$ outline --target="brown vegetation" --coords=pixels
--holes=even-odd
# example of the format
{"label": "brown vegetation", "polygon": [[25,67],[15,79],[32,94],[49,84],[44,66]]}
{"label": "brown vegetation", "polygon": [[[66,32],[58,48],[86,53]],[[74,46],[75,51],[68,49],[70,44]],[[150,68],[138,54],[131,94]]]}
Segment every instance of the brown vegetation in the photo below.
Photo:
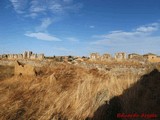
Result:
{"label": "brown vegetation", "polygon": [[[140,102],[142,102],[143,94],[146,96],[144,98],[148,99],[147,96],[151,95],[154,90],[158,90],[158,88],[153,90],[149,89],[147,93],[143,92],[138,93],[140,89],[145,90],[155,84],[160,84],[158,82],[147,84],[146,88],[141,86],[134,87],[134,84],[139,84],[137,80],[145,81],[146,80],[141,80],[139,76],[128,71],[120,75],[118,75],[111,73],[107,73],[103,71],[99,71],[98,69],[88,69],[83,67],[71,65],[66,63],[58,63],[54,64],[50,64],[46,66],[40,68],[36,68],[37,76],[15,76],[7,78],[0,82],[0,119],[5,120],[20,120],[24,119],[37,120],[75,120],[94,119],[101,118],[101,116],[107,120],[112,120],[113,115],[115,115],[114,108],[120,106],[117,112],[121,112],[122,108],[124,113],[128,110],[130,110],[129,112],[142,112],[146,104],[150,104],[151,107],[158,104],[152,104],[152,102],[156,102],[154,100],[150,101],[136,109],[135,107],[140,96]],[[115,96],[118,96],[118,100],[113,100]],[[102,109],[100,107],[104,105],[107,106]],[[135,108],[135,111],[131,111],[131,107],[132,108]],[[103,114],[99,114],[99,108],[100,110]],[[149,112],[147,108],[144,112]],[[158,78],[159,72],[157,76],[156,79],[160,79]],[[135,101],[131,100],[135,97]],[[120,98],[123,102],[119,102]],[[137,97],[136,94],[141,94]],[[108,111],[108,105],[112,105],[109,107]],[[108,117],[105,115],[111,115]],[[149,77],[148,79],[153,79]],[[158,108],[154,110],[159,110]],[[151,76],[154,78],[154,75]],[[155,100],[159,100],[158,98]],[[143,84],[143,82],[140,83]]]}
{"label": "brown vegetation", "polygon": [[4,66],[0,65],[0,81],[5,79],[6,78],[11,78],[9,77],[13,76],[14,72],[14,67],[12,66]]}

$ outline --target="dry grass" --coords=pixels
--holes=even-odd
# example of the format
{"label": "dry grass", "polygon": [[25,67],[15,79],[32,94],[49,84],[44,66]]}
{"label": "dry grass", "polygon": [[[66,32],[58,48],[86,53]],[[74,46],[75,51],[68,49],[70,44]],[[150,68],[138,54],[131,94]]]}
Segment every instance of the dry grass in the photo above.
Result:
{"label": "dry grass", "polygon": [[111,67],[118,66],[134,67],[142,67],[143,63],[142,65],[142,62],[136,61],[132,60],[134,61],[130,60],[116,61],[117,60],[105,61],[95,61],[87,60],[89,61],[84,61],[88,64],[97,64],[111,66]]}
{"label": "dry grass", "polygon": [[0,65],[0,80],[2,80],[6,78],[8,78],[12,76],[13,76],[14,72],[14,67],[10,66],[4,66]]}
{"label": "dry grass", "polygon": [[124,90],[128,88],[139,79],[140,76],[135,75],[129,72],[125,73],[120,76],[117,76],[110,73],[101,72],[96,69],[88,69],[67,64],[58,64],[54,66],[46,66],[42,68],[38,68],[38,76],[34,77],[24,76],[14,76],[6,79],[0,82],[0,119],[5,120],[20,120],[24,119],[33,120],[57,120],[61,119],[63,120],[67,119],[72,120],[83,120],[88,117],[92,117],[97,108],[103,104],[107,101],[109,101],[112,97],[117,96],[122,94]]}

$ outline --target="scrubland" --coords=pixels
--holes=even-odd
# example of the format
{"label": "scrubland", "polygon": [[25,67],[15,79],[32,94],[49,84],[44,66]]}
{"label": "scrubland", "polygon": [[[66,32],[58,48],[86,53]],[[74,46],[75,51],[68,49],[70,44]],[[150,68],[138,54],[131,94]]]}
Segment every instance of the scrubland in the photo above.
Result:
{"label": "scrubland", "polygon": [[[121,119],[116,117],[117,113],[154,113],[158,115],[160,110],[160,86],[160,73],[156,68],[160,67],[158,65],[146,68],[143,74],[134,73],[128,70],[124,72],[102,71],[96,68],[89,68],[78,65],[74,65],[66,63],[51,63],[41,67],[36,67],[37,76],[14,76],[14,67],[0,66],[0,119],[3,120],[117,120]],[[144,119],[142,118],[132,119],[135,120]],[[154,120],[159,120],[159,116]],[[135,66],[138,67],[137,63],[133,67]]]}

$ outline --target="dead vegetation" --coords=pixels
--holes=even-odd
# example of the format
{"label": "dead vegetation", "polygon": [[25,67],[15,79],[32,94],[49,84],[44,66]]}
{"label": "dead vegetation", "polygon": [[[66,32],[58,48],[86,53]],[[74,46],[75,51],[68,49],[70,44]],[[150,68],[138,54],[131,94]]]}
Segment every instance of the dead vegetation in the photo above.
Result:
{"label": "dead vegetation", "polygon": [[[141,77],[136,75],[129,72],[126,72],[118,76],[115,74],[110,73],[106,73],[97,69],[89,69],[68,64],[58,63],[53,65],[49,64],[48,66],[44,66],[40,68],[36,68],[37,76],[14,76],[6,78],[2,81],[0,81],[0,119],[5,120],[21,120],[25,119],[32,120],[75,120],[94,119],[95,111],[102,105],[109,102],[114,96],[118,96],[123,94],[123,91],[131,87],[132,84],[137,82],[137,81]],[[127,107],[129,103],[125,103],[123,108]],[[134,104],[133,102],[129,104]]]}
{"label": "dead vegetation", "polygon": [[12,66],[4,66],[0,65],[0,81],[6,79],[4,78],[9,78],[14,75],[14,67]]}

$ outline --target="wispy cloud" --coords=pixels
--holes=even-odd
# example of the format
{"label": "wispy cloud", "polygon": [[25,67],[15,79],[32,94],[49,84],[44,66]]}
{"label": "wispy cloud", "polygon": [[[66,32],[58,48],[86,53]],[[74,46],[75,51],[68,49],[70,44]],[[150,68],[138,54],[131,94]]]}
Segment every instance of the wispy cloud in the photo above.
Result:
{"label": "wispy cloud", "polygon": [[36,27],[36,30],[39,31],[45,31],[53,22],[54,21],[50,18],[44,18],[41,23],[40,26]]}
{"label": "wispy cloud", "polygon": [[159,22],[155,23],[154,23],[137,27],[137,28],[130,31],[121,31],[123,30],[112,31],[107,34],[99,35],[95,35],[91,38],[95,40],[91,42],[90,45],[106,46],[110,48],[117,49],[124,49],[132,51],[141,51],[139,50],[149,51],[153,50],[158,49],[158,46],[156,45],[160,44],[160,35],[157,35],[154,33],[159,32],[160,32],[160,23]]}
{"label": "wispy cloud", "polygon": [[141,32],[153,32],[158,30],[160,26],[160,24],[158,23],[154,23],[147,25],[138,27],[136,30],[136,31]]}
{"label": "wispy cloud", "polygon": [[[94,35],[93,38],[98,39],[93,42],[92,43],[92,44],[107,45],[116,45],[127,44],[131,44],[135,43],[136,44],[143,43],[143,42],[148,40],[150,38],[155,38],[153,39],[158,38],[153,35],[153,33],[158,30],[159,30],[160,24],[160,23],[152,23],[154,24],[150,24],[138,27],[135,29],[129,32],[120,30],[116,31],[112,31],[107,34],[101,35]],[[160,37],[159,35],[158,37]]]}
{"label": "wispy cloud", "polygon": [[29,0],[22,0],[24,1],[20,0],[10,0],[10,2],[11,2],[14,9],[17,13],[22,14],[26,12],[24,10],[26,9],[26,5],[28,1]]}
{"label": "wispy cloud", "polygon": [[38,32],[36,33],[26,33],[25,36],[31,37],[35,38],[39,40],[52,41],[62,41],[60,39],[56,37],[46,33]]}
{"label": "wispy cloud", "polygon": [[80,3],[74,3],[74,1],[72,0],[31,0],[33,1],[29,0],[10,0],[11,3],[15,11],[19,14],[19,13],[24,15],[26,17],[32,17],[32,19],[34,14],[34,18],[36,13],[36,16],[49,14],[53,14],[58,15],[67,13],[72,12],[74,12],[80,9],[81,7],[82,9],[82,4]]}
{"label": "wispy cloud", "polygon": [[[34,30],[29,30],[33,32],[24,34],[29,37],[34,37],[41,40],[55,41],[59,41],[59,39],[55,37],[48,34],[46,34],[47,30],[47,29],[51,24],[52,26],[53,20],[54,22],[58,20],[59,20],[70,13],[74,13],[81,8],[82,8],[82,4],[77,2],[75,2],[72,0],[8,0],[11,2],[12,6],[16,13],[20,14],[21,16],[35,19],[38,18],[37,21],[41,20],[41,22],[39,26],[33,26],[34,28]],[[73,39],[72,40],[73,42]]]}
{"label": "wispy cloud", "polygon": [[38,16],[37,13],[32,13],[24,15],[24,17],[29,17],[34,19],[35,18]]}
{"label": "wispy cloud", "polygon": [[73,37],[70,37],[66,38],[68,41],[73,42],[79,42],[79,40],[77,38]]}

